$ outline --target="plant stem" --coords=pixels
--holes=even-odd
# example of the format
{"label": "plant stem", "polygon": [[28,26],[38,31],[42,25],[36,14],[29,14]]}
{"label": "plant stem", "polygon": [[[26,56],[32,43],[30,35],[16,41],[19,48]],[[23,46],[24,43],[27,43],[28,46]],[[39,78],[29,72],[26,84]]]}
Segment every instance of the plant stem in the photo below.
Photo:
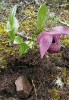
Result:
{"label": "plant stem", "polygon": [[34,33],[32,38],[28,44],[29,45],[33,40],[34,42],[34,39],[39,30],[36,30],[35,33]]}

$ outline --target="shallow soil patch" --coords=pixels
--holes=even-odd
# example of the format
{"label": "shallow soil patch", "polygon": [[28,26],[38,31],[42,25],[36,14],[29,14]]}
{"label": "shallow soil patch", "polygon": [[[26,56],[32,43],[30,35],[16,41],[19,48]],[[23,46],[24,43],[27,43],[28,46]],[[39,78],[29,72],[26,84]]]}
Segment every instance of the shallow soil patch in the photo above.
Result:
{"label": "shallow soil patch", "polygon": [[[59,74],[60,76],[62,75],[58,73],[63,73],[63,69],[62,66],[63,68],[62,64],[63,66],[67,60],[65,60],[66,58],[59,57],[55,58],[56,57],[52,58],[48,58],[44,57],[42,60],[40,57],[40,53],[36,50],[30,50],[28,53],[19,57],[8,58],[7,60],[8,60],[7,68],[6,70],[2,70],[0,74],[0,98],[3,98],[3,100],[7,100],[5,98],[9,99],[8,98],[10,97],[17,98],[20,100],[23,100],[21,99],[17,96],[16,88],[15,83],[15,82],[18,77],[23,75],[23,76],[27,77],[27,78],[31,83],[33,87],[32,91],[29,97],[24,99],[25,100],[41,100],[42,97],[42,100],[52,100],[50,99],[54,100],[52,96],[53,95],[55,95],[52,92],[54,88],[56,88],[59,90],[60,98],[58,99],[54,99],[57,100],[62,100],[62,97],[64,99],[63,100],[68,100],[67,94],[63,97],[62,96],[62,93],[60,93],[60,90],[65,93],[68,93],[69,92],[68,88],[64,89],[66,87],[65,85],[63,89],[62,87],[62,89],[58,87],[58,88],[56,86],[54,82],[54,81],[57,77]],[[65,52],[64,50],[63,57]],[[65,79],[64,82],[66,82]],[[66,77],[68,77],[67,75]],[[64,76],[63,78],[65,78]],[[66,83],[65,84],[66,86]]]}

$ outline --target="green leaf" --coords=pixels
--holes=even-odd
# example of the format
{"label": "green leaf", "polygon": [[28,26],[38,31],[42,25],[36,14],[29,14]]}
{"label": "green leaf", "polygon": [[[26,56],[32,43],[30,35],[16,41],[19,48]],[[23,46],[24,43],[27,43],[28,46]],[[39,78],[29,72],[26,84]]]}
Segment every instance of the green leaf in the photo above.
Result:
{"label": "green leaf", "polygon": [[12,42],[13,42],[15,37],[14,30],[14,29],[10,31],[9,32],[9,38],[10,36],[9,41]]}
{"label": "green leaf", "polygon": [[13,30],[11,27],[9,22],[7,22],[7,25],[3,28],[8,32]]}
{"label": "green leaf", "polygon": [[20,36],[15,36],[14,43],[15,44],[19,44],[23,43],[23,42]]}
{"label": "green leaf", "polygon": [[15,14],[16,14],[17,6],[16,4],[11,10],[10,14],[9,15],[9,21],[11,26],[13,26]]}
{"label": "green leaf", "polygon": [[27,53],[27,51],[29,48],[29,46],[25,43],[24,42],[20,44],[20,48],[19,53],[21,55]]}
{"label": "green leaf", "polygon": [[18,20],[14,17],[13,30],[14,28],[14,33],[15,35],[18,30],[19,26]]}
{"label": "green leaf", "polygon": [[14,19],[13,28],[18,29],[19,28],[19,24],[17,19],[16,18],[15,16]]}
{"label": "green leaf", "polygon": [[38,23],[37,30],[39,30],[44,27],[45,21],[46,23],[47,15],[46,4],[44,3],[40,8],[37,14],[37,19]]}
{"label": "green leaf", "polygon": [[14,16],[15,21],[14,19],[13,27],[12,28],[9,22],[8,21],[6,28],[5,26],[5,30],[9,33],[10,39],[9,38],[10,42],[13,42],[15,37],[15,35],[19,27],[19,25],[18,21]]}
{"label": "green leaf", "polygon": [[19,27],[19,25],[18,21],[14,16],[14,20],[13,27],[11,27],[10,22],[8,22],[6,27],[5,28],[6,31],[8,32],[13,30],[14,28],[15,33],[16,33]]}

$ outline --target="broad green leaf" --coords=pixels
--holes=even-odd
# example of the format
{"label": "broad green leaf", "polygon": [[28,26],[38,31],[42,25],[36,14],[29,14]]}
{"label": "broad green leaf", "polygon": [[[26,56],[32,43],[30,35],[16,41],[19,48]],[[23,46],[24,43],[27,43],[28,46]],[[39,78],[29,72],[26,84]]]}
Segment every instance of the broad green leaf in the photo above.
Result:
{"label": "broad green leaf", "polygon": [[19,25],[18,21],[15,16],[17,7],[17,5],[15,5],[11,10],[11,11],[9,15],[9,20],[5,28],[5,29],[9,34],[10,39],[9,40],[10,42],[14,42],[15,35],[19,27]]}
{"label": "broad green leaf", "polygon": [[12,28],[10,24],[9,21],[5,27],[5,30],[8,32],[13,30],[14,28],[15,33],[16,33],[19,27],[19,25],[18,21],[14,16],[14,21],[13,26]]}
{"label": "broad green leaf", "polygon": [[23,42],[20,36],[15,36],[14,43],[15,44],[19,44],[23,43]]}
{"label": "broad green leaf", "polygon": [[9,31],[9,38],[10,36],[9,40],[10,42],[14,42],[15,35],[14,32],[14,28],[13,30]]}
{"label": "broad green leaf", "polygon": [[9,37],[10,39],[9,38],[10,42],[14,42],[15,36],[15,29],[11,30],[13,31],[9,31]]}
{"label": "broad green leaf", "polygon": [[27,51],[29,48],[29,46],[25,43],[24,42],[20,44],[20,48],[19,53],[21,55],[27,53]]}
{"label": "broad green leaf", "polygon": [[9,21],[11,25],[12,26],[14,22],[14,18],[16,13],[17,7],[17,5],[15,5],[11,10],[10,14],[9,15]]}
{"label": "broad green leaf", "polygon": [[37,19],[38,23],[37,30],[39,30],[44,27],[45,21],[46,23],[47,15],[46,4],[44,3],[40,8],[37,14]]}
{"label": "broad green leaf", "polygon": [[8,32],[13,30],[10,25],[9,21],[8,20],[7,24],[4,29]]}
{"label": "broad green leaf", "polygon": [[9,22],[8,21],[6,28],[5,26],[5,30],[9,33],[10,39],[9,38],[10,42],[13,42],[15,37],[15,35],[18,29],[19,25],[18,20],[15,18],[13,25],[13,26],[12,28]]}
{"label": "broad green leaf", "polygon": [[12,30],[9,22],[8,22],[6,27],[5,28],[5,29],[8,33],[10,38],[9,41],[12,42],[14,41],[15,35],[15,28],[12,28]]}
{"label": "broad green leaf", "polygon": [[19,28],[19,24],[17,19],[16,18],[15,16],[14,18],[14,22],[13,27],[15,27],[15,29],[18,29]]}
{"label": "broad green leaf", "polygon": [[15,30],[13,32],[15,35],[18,30],[19,26],[18,20],[14,17],[13,29]]}

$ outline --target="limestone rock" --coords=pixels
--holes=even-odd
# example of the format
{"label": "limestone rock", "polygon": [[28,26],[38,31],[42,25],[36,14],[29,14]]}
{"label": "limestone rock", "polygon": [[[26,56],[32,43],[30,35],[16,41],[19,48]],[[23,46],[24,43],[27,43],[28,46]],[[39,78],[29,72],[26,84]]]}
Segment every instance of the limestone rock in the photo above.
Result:
{"label": "limestone rock", "polygon": [[22,76],[18,77],[18,78],[15,82],[17,94],[19,97],[20,98],[25,98],[29,96],[32,89],[32,85],[31,84],[27,79],[26,77]]}

